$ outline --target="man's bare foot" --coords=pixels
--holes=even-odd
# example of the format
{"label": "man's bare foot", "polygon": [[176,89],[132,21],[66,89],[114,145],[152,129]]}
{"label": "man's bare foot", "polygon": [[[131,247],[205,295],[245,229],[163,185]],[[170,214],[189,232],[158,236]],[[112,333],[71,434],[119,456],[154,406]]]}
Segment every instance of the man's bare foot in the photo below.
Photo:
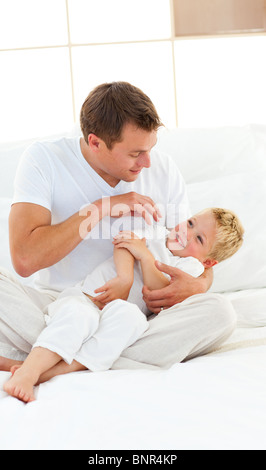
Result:
{"label": "man's bare foot", "polygon": [[10,371],[10,368],[15,365],[22,365],[23,361],[18,361],[11,359],[10,359],[0,356],[0,370],[3,371]]}
{"label": "man's bare foot", "polygon": [[5,383],[3,387],[5,392],[12,396],[17,398],[27,403],[35,400],[33,389],[36,382],[32,375],[27,374],[23,372],[23,367],[18,367],[13,373],[10,379]]}

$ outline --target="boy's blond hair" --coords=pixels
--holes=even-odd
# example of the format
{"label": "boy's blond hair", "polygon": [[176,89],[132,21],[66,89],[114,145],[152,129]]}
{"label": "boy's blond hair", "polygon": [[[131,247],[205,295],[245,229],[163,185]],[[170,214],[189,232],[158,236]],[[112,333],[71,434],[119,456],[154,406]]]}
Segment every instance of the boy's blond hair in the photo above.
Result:
{"label": "boy's blond hair", "polygon": [[211,251],[208,256],[220,262],[230,257],[238,251],[241,246],[243,242],[244,229],[239,219],[233,211],[221,208],[214,207],[206,210],[211,212],[214,217],[216,221],[216,239]]}

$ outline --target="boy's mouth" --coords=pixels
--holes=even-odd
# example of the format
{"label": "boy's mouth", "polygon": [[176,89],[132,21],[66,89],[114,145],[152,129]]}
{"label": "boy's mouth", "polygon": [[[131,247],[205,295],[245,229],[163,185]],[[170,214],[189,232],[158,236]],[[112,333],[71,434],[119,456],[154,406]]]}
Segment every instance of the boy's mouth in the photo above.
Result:
{"label": "boy's mouth", "polygon": [[181,244],[182,248],[185,248],[187,244],[187,242],[184,238],[184,241],[180,236],[178,232],[176,234],[176,239],[180,246]]}

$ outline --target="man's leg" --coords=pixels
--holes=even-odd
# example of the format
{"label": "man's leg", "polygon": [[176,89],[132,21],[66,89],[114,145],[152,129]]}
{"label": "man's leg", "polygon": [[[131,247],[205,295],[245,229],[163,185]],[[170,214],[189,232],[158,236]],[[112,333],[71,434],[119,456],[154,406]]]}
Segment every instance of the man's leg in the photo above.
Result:
{"label": "man's leg", "polygon": [[183,302],[163,311],[149,321],[149,328],[139,340],[123,351],[120,358],[113,364],[112,369],[129,368],[168,368],[175,364],[209,352],[213,350],[225,340],[231,334],[235,327],[236,323],[236,313],[230,301],[221,295],[208,293],[192,296]]}
{"label": "man's leg", "polygon": [[51,293],[43,294],[27,286],[22,285],[16,277],[4,270],[0,269],[0,370],[8,370],[12,364],[24,361],[30,351],[33,344],[45,326],[43,310],[49,303],[56,299],[56,293]]}

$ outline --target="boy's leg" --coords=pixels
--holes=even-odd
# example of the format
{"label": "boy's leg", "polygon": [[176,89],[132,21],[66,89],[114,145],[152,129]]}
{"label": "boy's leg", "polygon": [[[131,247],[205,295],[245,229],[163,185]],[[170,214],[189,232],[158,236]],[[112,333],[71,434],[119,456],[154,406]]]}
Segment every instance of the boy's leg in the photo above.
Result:
{"label": "boy's leg", "polygon": [[84,340],[91,336],[98,329],[99,319],[99,311],[81,292],[78,296],[64,296],[51,303],[48,307],[49,322],[47,327],[42,330],[30,353],[21,367],[16,370],[11,378],[4,384],[4,390],[11,395],[27,402],[34,400],[33,386],[38,382],[40,376],[50,369],[63,359],[66,363],[71,364],[74,354],[78,351]]}
{"label": "boy's leg", "polygon": [[48,308],[48,314],[49,320],[46,328],[40,334],[32,348],[40,347],[48,349],[59,355],[67,364],[71,364],[75,355],[85,340],[93,335],[98,328],[100,315],[100,311],[82,292],[78,290],[71,292],[77,295],[59,297],[56,301],[50,304]]}
{"label": "boy's leg", "polygon": [[22,365],[17,369],[9,380],[5,383],[3,387],[6,393],[19,399],[25,402],[29,402],[35,400],[33,388],[38,381],[41,374],[48,370],[60,361],[62,358],[55,353],[41,347],[37,347],[32,349],[32,350]]}
{"label": "boy's leg", "polygon": [[108,370],[120,355],[123,350],[139,339],[148,328],[149,324],[146,317],[136,305],[123,300],[117,299],[107,304],[101,312],[101,317],[98,329],[92,337],[85,341],[75,356],[75,361],[80,364],[84,365],[88,369],[92,371]]}
{"label": "boy's leg", "polygon": [[62,361],[49,370],[40,377],[39,384],[49,380],[54,376],[87,369],[94,371],[105,370],[109,369],[113,363],[119,356],[123,350],[140,338],[149,326],[146,316],[140,310],[137,306],[126,301],[120,300],[115,300],[106,305],[101,312],[101,317],[98,329],[93,336],[85,341],[75,356],[75,360],[69,365]]}

